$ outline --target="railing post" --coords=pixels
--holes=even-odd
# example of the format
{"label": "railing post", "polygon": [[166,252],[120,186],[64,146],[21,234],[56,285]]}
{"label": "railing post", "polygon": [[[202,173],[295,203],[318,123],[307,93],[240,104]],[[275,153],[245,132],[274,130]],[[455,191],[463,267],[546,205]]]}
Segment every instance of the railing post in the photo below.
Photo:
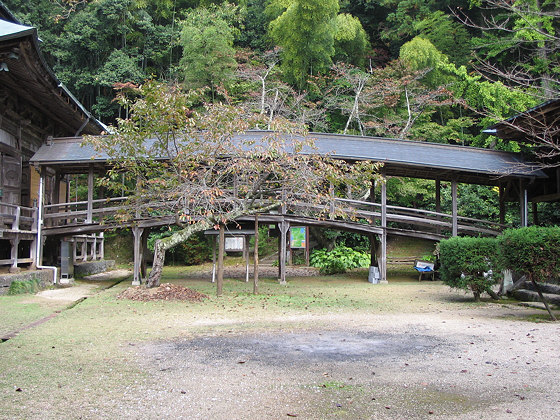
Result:
{"label": "railing post", "polygon": [[19,231],[20,220],[21,214],[21,207],[17,205],[16,209],[13,223],[12,224],[12,230],[17,231]]}
{"label": "railing post", "polygon": [[331,182],[329,186],[330,203],[329,208],[329,217],[331,220],[335,218],[335,195],[334,186],[332,182]]}

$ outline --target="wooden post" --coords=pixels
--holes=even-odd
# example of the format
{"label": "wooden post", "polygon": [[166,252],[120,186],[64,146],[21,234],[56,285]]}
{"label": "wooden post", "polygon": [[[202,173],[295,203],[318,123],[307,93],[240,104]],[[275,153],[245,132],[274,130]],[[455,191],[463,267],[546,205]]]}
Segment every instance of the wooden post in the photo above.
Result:
{"label": "wooden post", "polygon": [[9,270],[10,273],[16,273],[20,272],[20,268],[18,266],[18,253],[19,243],[20,241],[19,234],[16,234],[14,238],[10,240],[11,246],[11,256],[12,264]]}
{"label": "wooden post", "polygon": [[458,234],[458,219],[457,198],[457,183],[454,179],[454,181],[452,181],[452,236],[457,236]]}
{"label": "wooden post", "polygon": [[306,243],[305,250],[306,266],[309,267],[310,265],[310,233],[309,226],[307,226],[305,227],[306,231]]}
{"label": "wooden post", "polygon": [[[437,213],[441,213],[441,182],[438,178],[435,181],[435,201],[436,211]],[[441,233],[441,227],[438,225],[436,228],[436,233],[439,234]],[[436,220],[440,221],[442,217],[438,214],[436,218]]]}
{"label": "wooden post", "polygon": [[142,240],[143,228],[133,227],[132,230],[134,238],[134,260],[133,281],[131,285],[138,286],[142,283],[141,268],[141,263],[143,255],[142,244]]}
{"label": "wooden post", "polygon": [[387,283],[387,232],[386,230],[387,226],[387,200],[386,179],[387,178],[383,177],[381,188],[381,226],[383,230],[381,237],[381,263],[379,268],[380,270],[380,283]]}
{"label": "wooden post", "polygon": [[505,188],[503,184],[499,184],[499,223],[503,225],[505,224]]}
{"label": "wooden post", "polygon": [[[102,261],[104,258],[104,232],[101,232],[100,235],[100,243],[99,256]],[[146,243],[146,246],[143,248],[146,249],[147,247],[147,234],[145,239]]]}
{"label": "wooden post", "polygon": [[287,242],[286,235],[289,229],[289,223],[284,220],[282,220],[279,227],[280,233],[279,248],[279,283],[283,285],[286,281],[286,258]]}
{"label": "wooden post", "polygon": [[141,246],[141,263],[140,267],[141,277],[143,278],[147,278],[147,271],[146,254],[148,237],[150,232],[150,228],[147,228],[143,233],[142,237]]}
{"label": "wooden post", "polygon": [[520,192],[520,213],[521,227],[528,227],[528,203],[527,190],[523,180],[520,180],[519,188]]}
{"label": "wooden post", "polygon": [[244,249],[246,268],[246,280],[247,284],[249,280],[249,260],[250,256],[249,243],[249,235],[244,235]]}
{"label": "wooden post", "polygon": [[222,224],[220,224],[219,232],[218,255],[217,280],[217,295],[218,297],[222,296],[223,288],[224,261],[225,236],[225,226]]}
{"label": "wooden post", "polygon": [[259,262],[259,226],[258,215],[255,215],[255,229],[254,252],[254,269],[253,288],[253,292],[255,295],[258,294],[258,280],[259,272],[258,274]]}
{"label": "wooden post", "polygon": [[87,210],[86,223],[93,223],[93,201],[94,179],[94,169],[92,164],[90,164],[88,170],[88,187],[87,206]]}
{"label": "wooden post", "polygon": [[537,226],[539,225],[538,212],[538,207],[537,202],[533,201],[532,204],[533,222],[534,225]]}
{"label": "wooden post", "polygon": [[95,232],[94,234],[92,234],[91,251],[90,249],[91,255],[91,261],[95,261],[97,258],[97,238]]}
{"label": "wooden post", "polygon": [[213,251],[212,258],[213,264],[212,273],[212,277],[211,282],[214,283],[216,279],[216,250],[218,239],[217,235],[213,235]]}
{"label": "wooden post", "polygon": [[82,248],[81,246],[82,252],[81,257],[83,262],[86,262],[87,260],[87,239],[84,234],[81,239],[82,239]]}

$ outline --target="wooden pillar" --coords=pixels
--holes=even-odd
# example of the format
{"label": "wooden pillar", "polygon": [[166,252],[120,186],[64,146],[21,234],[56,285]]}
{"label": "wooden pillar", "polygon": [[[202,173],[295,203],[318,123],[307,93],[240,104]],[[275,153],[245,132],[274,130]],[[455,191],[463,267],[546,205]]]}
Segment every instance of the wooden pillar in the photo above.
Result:
{"label": "wooden pillar", "polygon": [[[104,232],[101,232],[100,235],[100,242],[99,257],[102,261],[104,258]],[[146,246],[143,248],[146,249],[147,243],[147,234],[146,237]]]}
{"label": "wooden pillar", "polygon": [[18,266],[18,251],[20,241],[19,234],[16,234],[14,238],[10,240],[11,246],[11,256],[12,264],[9,270],[10,273],[16,273],[20,272],[20,268]]}
{"label": "wooden pillar", "polygon": [[87,238],[84,234],[81,239],[82,239],[82,252],[81,257],[83,262],[86,262],[87,260]]}
{"label": "wooden pillar", "polygon": [[387,197],[386,182],[386,178],[382,179],[381,190],[381,226],[383,230],[381,237],[381,248],[380,275],[380,283],[388,283],[387,276],[387,233],[386,229],[387,225]]}
{"label": "wooden pillar", "polygon": [[216,283],[217,285],[217,295],[218,297],[222,296],[223,290],[223,284],[224,264],[225,242],[225,226],[222,224],[220,224],[219,232],[218,251],[217,279]]}
{"label": "wooden pillar", "polygon": [[539,225],[538,212],[538,207],[537,202],[533,201],[532,204],[533,223],[533,225],[537,226]]}
{"label": "wooden pillar", "polygon": [[246,281],[248,284],[249,278],[249,263],[250,253],[249,246],[250,246],[249,242],[250,238],[249,235],[244,235],[244,249],[246,268]]}
{"label": "wooden pillar", "polygon": [[521,227],[527,227],[528,225],[528,203],[527,190],[523,180],[520,180],[520,198],[519,196],[520,204],[520,213]]}
{"label": "wooden pillar", "polygon": [[505,188],[503,184],[499,184],[499,223],[503,225],[505,224]]}
{"label": "wooden pillar", "polygon": [[147,243],[150,230],[148,227],[147,229],[145,229],[142,236],[141,247],[142,251],[141,262],[140,271],[142,279],[143,278],[147,278],[147,268],[146,257]]}
{"label": "wooden pillar", "polygon": [[258,215],[255,215],[255,226],[254,249],[254,266],[253,289],[253,294],[258,294],[258,280],[259,272],[258,274],[259,264],[259,226]]}
{"label": "wooden pillar", "polygon": [[457,236],[458,234],[458,219],[457,198],[457,183],[454,179],[451,184],[452,188],[452,236]]}
{"label": "wooden pillar", "polygon": [[279,225],[280,234],[279,245],[279,283],[284,284],[286,281],[286,261],[287,243],[287,239],[286,237],[289,230],[289,223],[284,220]]}
{"label": "wooden pillar", "polygon": [[305,227],[306,231],[306,239],[305,252],[306,266],[309,267],[310,265],[310,231],[309,226],[307,226]]}
{"label": "wooden pillar", "polygon": [[88,170],[88,187],[87,206],[87,210],[86,223],[93,223],[93,201],[94,179],[94,169],[92,164],[90,164]]}
{"label": "wooden pillar", "polygon": [[[435,181],[435,209],[437,213],[441,213],[441,182],[438,178]],[[439,234],[441,233],[441,227],[438,225],[436,228],[436,233]],[[441,220],[441,216],[437,214],[436,220],[439,221]]]}
{"label": "wooden pillar", "polygon": [[133,280],[132,285],[138,286],[142,283],[141,268],[141,264],[143,256],[142,241],[142,236],[144,229],[137,227],[133,227],[132,230],[134,238],[134,261]]}
{"label": "wooden pillar", "polygon": [[213,264],[212,273],[212,277],[211,282],[214,283],[216,279],[216,249],[218,240],[218,236],[216,235],[212,235],[213,239],[213,251],[212,258]]}
{"label": "wooden pillar", "polygon": [[95,233],[93,235],[92,233],[91,250],[91,261],[95,261],[97,258],[97,237]]}

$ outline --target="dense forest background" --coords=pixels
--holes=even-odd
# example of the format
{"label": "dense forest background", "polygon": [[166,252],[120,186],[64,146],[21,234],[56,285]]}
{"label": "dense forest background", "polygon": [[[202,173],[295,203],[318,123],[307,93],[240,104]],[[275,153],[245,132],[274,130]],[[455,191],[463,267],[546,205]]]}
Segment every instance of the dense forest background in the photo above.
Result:
{"label": "dense forest background", "polygon": [[[314,131],[381,136],[519,151],[522,146],[486,135],[481,131],[496,121],[525,110],[549,98],[558,98],[560,1],[556,0],[285,0],[241,0],[229,2],[199,0],[3,0],[21,22],[37,27],[45,56],[57,75],[96,117],[107,124],[127,115],[114,99],[118,93],[151,78],[182,84],[185,89],[201,89],[206,101],[227,101],[271,117],[279,115],[307,124]],[[488,216],[497,212],[497,192],[476,186],[463,186],[461,211],[468,216]],[[411,184],[393,180],[389,188],[398,203],[429,207],[433,186],[420,179]],[[557,220],[556,214],[544,220]]]}

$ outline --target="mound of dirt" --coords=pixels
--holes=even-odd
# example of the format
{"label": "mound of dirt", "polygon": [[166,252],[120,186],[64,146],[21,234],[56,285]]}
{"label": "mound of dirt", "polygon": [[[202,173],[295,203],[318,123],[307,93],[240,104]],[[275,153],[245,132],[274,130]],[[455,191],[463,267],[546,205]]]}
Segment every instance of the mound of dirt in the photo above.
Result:
{"label": "mound of dirt", "polygon": [[159,287],[151,288],[147,288],[143,286],[130,287],[116,297],[119,299],[127,299],[137,301],[155,301],[159,300],[174,301],[180,301],[199,302],[209,297],[206,295],[185,287],[168,283],[163,283]]}

